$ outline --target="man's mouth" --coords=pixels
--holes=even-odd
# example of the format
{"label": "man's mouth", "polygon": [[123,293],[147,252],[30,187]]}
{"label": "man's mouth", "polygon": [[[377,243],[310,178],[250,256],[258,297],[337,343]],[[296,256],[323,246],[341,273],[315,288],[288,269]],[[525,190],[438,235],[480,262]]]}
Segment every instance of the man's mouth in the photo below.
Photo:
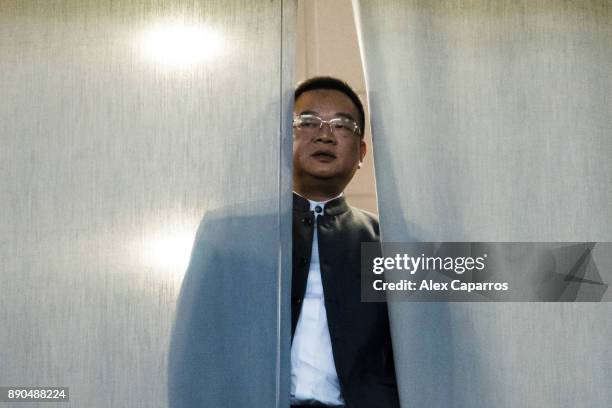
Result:
{"label": "man's mouth", "polygon": [[333,153],[329,151],[320,150],[312,154],[312,158],[313,157],[317,160],[323,162],[328,162],[332,161],[336,159],[336,155]]}

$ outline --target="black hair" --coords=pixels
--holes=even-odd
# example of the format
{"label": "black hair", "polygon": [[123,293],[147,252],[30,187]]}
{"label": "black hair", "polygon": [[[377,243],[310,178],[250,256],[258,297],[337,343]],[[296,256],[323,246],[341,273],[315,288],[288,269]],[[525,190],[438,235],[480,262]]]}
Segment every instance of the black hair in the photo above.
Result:
{"label": "black hair", "polygon": [[316,77],[310,78],[298,84],[295,90],[294,99],[296,102],[299,96],[308,91],[323,89],[330,90],[335,90],[344,94],[353,102],[359,113],[360,117],[358,123],[361,130],[361,136],[365,135],[365,114],[362,102],[357,94],[345,81],[329,76],[320,76]]}

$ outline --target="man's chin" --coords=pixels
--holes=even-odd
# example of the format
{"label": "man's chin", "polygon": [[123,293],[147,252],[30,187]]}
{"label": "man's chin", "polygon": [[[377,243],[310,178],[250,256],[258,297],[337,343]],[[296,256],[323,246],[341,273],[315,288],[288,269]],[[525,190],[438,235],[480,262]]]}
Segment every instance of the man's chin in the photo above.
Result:
{"label": "man's chin", "polygon": [[314,179],[324,181],[331,180],[335,178],[336,176],[335,174],[325,173],[320,172],[316,173],[310,173],[309,175]]}

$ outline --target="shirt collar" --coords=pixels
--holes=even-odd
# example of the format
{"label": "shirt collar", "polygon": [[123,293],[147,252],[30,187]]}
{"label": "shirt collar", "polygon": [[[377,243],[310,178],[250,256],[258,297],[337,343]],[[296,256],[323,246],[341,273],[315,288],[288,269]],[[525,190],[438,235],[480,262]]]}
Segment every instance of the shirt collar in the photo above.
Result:
{"label": "shirt collar", "polygon": [[323,215],[337,215],[345,212],[350,209],[342,192],[338,196],[328,200],[322,201],[315,201],[304,198],[297,193],[293,191],[293,207],[294,211],[302,211],[300,212],[314,211],[317,205],[322,207],[324,210]]}

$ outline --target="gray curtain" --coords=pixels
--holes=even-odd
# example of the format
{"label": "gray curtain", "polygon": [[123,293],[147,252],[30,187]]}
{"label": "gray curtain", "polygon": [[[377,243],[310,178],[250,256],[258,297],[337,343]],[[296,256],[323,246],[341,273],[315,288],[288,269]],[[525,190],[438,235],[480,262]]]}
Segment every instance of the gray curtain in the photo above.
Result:
{"label": "gray curtain", "polygon": [[[196,401],[203,406],[287,406],[288,388],[280,371],[287,372],[289,339],[288,303],[281,300],[289,285],[280,272],[290,270],[290,218],[280,216],[290,210],[290,105],[292,93],[294,7],[293,2],[244,0],[220,1],[0,1],[0,326],[0,385],[70,386],[71,401],[65,407],[158,407],[185,406]],[[195,245],[193,238],[204,214]]]}
{"label": "gray curtain", "polygon": [[[382,239],[389,241],[550,241],[603,242],[612,240],[612,9],[609,1],[446,1],[354,0],[371,115]],[[523,304],[391,303],[390,314],[402,405],[406,407],[608,407],[612,398],[612,308],[610,304]]]}

